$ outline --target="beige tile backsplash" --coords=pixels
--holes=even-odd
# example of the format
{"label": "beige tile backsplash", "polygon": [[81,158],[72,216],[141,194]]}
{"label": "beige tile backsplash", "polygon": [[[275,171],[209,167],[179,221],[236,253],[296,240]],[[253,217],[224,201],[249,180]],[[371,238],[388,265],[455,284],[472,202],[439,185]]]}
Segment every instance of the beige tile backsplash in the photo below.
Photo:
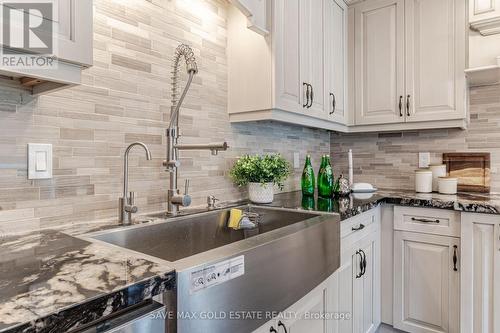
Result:
{"label": "beige tile backsplash", "polygon": [[[132,151],[130,162],[130,190],[137,191],[137,203],[141,212],[164,209],[168,184],[168,176],[161,166],[165,153],[165,140],[163,136],[170,109],[170,80],[171,62],[175,47],[182,42],[190,44],[195,51],[200,71],[196,77],[181,113],[182,141],[188,143],[228,140],[231,149],[212,157],[209,152],[182,152],[181,185],[185,177],[191,178],[194,204],[204,204],[206,195],[213,194],[224,200],[240,198],[247,194],[231,184],[226,172],[238,155],[249,153],[280,152],[292,162],[293,152],[300,152],[302,164],[306,153],[311,153],[316,161],[330,150],[329,132],[274,123],[230,124],[227,116],[226,0],[202,0],[192,13],[182,5],[183,0],[144,0],[124,1],[94,0],[94,66],[84,72],[83,85],[33,98],[17,90],[6,87],[0,88],[0,233],[115,217],[117,213],[117,199],[121,195],[122,183],[123,151],[132,141],[143,141],[150,147],[154,160],[145,161],[143,150]],[[29,142],[53,144],[54,179],[31,181],[27,179],[27,146]],[[286,189],[298,189],[301,169],[286,184]]]}
{"label": "beige tile backsplash", "polygon": [[334,169],[338,172],[347,172],[347,149],[353,149],[355,182],[370,182],[382,188],[401,189],[414,189],[414,171],[418,166],[418,152],[431,152],[431,163],[442,162],[442,152],[490,152],[492,161],[491,192],[500,192],[500,175],[498,169],[500,165],[500,85],[474,88],[470,92],[470,124],[467,130],[454,129],[388,133],[348,134],[331,133],[331,149],[335,165]]}
{"label": "beige tile backsplash", "polygon": [[[181,113],[182,141],[188,143],[228,140],[231,149],[212,157],[209,152],[183,152],[180,185],[186,177],[190,177],[195,205],[203,204],[207,195],[213,194],[224,200],[245,197],[246,193],[232,184],[226,173],[236,157],[248,153],[280,152],[292,162],[293,152],[299,152],[302,164],[306,153],[311,153],[316,169],[320,156],[332,150],[335,173],[347,172],[347,149],[353,148],[356,180],[372,182],[380,187],[413,189],[413,171],[417,165],[417,152],[430,150],[433,162],[438,162],[443,151],[491,151],[492,157],[492,191],[500,192],[500,177],[496,168],[500,159],[500,86],[478,88],[471,90],[471,122],[468,130],[437,130],[397,133],[365,134],[331,134],[325,131],[275,123],[230,124],[227,116],[226,0],[199,0],[202,5],[192,12],[181,4],[181,0],[144,0],[124,1],[94,0],[94,66],[84,72],[83,85],[34,98],[7,86],[0,88],[0,233],[115,217],[117,213],[117,199],[121,195],[122,183],[123,151],[133,141],[143,141],[151,148],[153,161],[146,161],[142,151],[132,151],[130,162],[130,190],[137,191],[137,203],[141,212],[165,209],[168,175],[161,166],[165,153],[164,132],[170,109],[170,76],[172,55],[176,46],[182,42],[193,45],[201,72],[196,77]],[[27,146],[29,142],[53,144],[54,178],[49,180],[27,180]],[[286,190],[298,189],[302,165],[286,184]]]}

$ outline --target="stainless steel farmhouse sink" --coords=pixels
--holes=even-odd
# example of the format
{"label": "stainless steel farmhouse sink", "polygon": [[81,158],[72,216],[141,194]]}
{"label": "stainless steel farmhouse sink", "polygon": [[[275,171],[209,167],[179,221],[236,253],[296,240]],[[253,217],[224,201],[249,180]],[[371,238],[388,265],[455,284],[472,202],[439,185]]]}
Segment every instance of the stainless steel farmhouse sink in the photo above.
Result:
{"label": "stainless steel farmhouse sink", "polygon": [[164,223],[155,224],[144,227],[124,229],[95,236],[92,238],[172,262],[248,238],[312,218],[318,215],[303,212],[288,211],[250,206],[240,207],[258,216],[257,228],[237,230],[227,227],[230,209],[228,209],[183,217]]}
{"label": "stainless steel farmhouse sink", "polygon": [[[168,310],[179,315],[169,316],[169,327],[175,327],[176,332],[250,332],[269,320],[269,313],[285,310],[332,274],[340,266],[340,217],[336,214],[310,212],[262,206],[244,205],[236,208],[247,211],[257,225],[254,229],[234,230],[227,227],[230,209],[224,209],[180,217],[89,235],[91,238],[169,262],[177,273],[177,289],[175,295],[166,294],[163,298]],[[239,315],[237,320],[230,317]]]}

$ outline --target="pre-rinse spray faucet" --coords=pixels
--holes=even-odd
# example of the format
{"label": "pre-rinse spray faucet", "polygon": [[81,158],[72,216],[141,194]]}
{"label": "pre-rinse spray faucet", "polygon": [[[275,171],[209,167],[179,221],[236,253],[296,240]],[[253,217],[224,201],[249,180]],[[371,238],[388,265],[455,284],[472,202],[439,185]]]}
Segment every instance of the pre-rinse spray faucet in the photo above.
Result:
{"label": "pre-rinse spray faucet", "polygon": [[[166,131],[167,143],[166,161],[163,163],[170,175],[170,181],[168,193],[167,214],[174,216],[178,214],[180,205],[184,207],[191,205],[191,198],[188,193],[189,191],[189,180],[186,180],[184,194],[180,194],[178,187],[178,168],[180,167],[179,154],[179,150],[210,150],[213,155],[217,155],[218,151],[224,151],[228,149],[228,142],[204,144],[178,144],[179,135],[179,111],[182,104],[194,77],[198,73],[198,69],[194,53],[190,46],[181,43],[176,49],[174,57],[172,76],[172,93],[171,98],[172,102],[169,126]],[[178,97],[178,90],[180,62],[181,58],[184,58],[188,77],[187,83],[179,99]]]}

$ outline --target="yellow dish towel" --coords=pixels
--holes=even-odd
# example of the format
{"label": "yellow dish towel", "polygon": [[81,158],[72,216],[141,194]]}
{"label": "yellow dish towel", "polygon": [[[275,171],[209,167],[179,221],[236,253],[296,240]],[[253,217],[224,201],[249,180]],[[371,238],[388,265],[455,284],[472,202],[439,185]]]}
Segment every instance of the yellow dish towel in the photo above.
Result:
{"label": "yellow dish towel", "polygon": [[239,223],[243,215],[243,211],[238,209],[231,209],[230,212],[229,222],[228,223],[228,227],[235,229],[238,229],[239,225]]}

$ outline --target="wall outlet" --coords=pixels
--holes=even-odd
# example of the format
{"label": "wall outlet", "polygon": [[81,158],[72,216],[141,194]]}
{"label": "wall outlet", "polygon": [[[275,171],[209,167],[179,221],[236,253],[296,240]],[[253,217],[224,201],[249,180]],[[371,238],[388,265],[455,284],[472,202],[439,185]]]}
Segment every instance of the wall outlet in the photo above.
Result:
{"label": "wall outlet", "polygon": [[294,152],[293,155],[293,167],[296,169],[300,168],[300,156],[299,152]]}
{"label": "wall outlet", "polygon": [[419,164],[418,162],[419,168],[428,168],[430,164],[430,153],[428,152],[419,152]]}

